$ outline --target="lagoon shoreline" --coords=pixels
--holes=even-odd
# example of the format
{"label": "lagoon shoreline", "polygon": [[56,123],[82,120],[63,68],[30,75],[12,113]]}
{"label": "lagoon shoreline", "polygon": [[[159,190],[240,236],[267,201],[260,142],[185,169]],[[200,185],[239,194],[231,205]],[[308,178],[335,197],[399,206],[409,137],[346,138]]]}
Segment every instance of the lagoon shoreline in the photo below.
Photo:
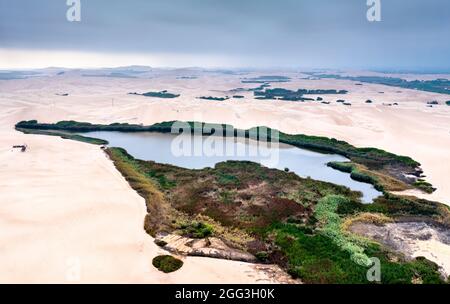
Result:
{"label": "lagoon shoreline", "polygon": [[[357,256],[359,266],[366,265],[360,260],[370,260],[365,254],[366,250],[383,259],[383,268],[404,267],[405,276],[384,278],[383,282],[410,282],[414,277],[408,278],[408,273],[423,273],[425,283],[440,282],[437,265],[419,258],[408,261],[401,256],[404,252],[400,251],[396,258],[402,266],[391,261],[394,248],[384,248],[369,242],[362,242],[354,235],[349,234],[340,224],[333,224],[327,229],[327,221],[337,222],[360,221],[365,217],[370,224],[375,218],[382,217],[382,222],[401,221],[404,216],[422,216],[425,221],[433,221],[446,227],[450,225],[445,205],[411,197],[394,196],[388,192],[392,182],[397,185],[403,182],[378,172],[364,169],[365,173],[360,170],[361,164],[345,162],[333,162],[335,169],[355,175],[362,181],[372,183],[383,191],[383,197],[375,198],[371,205],[362,206],[361,199],[347,188],[308,178],[296,185],[304,190],[285,188],[296,179],[288,170],[270,169],[253,162],[238,160],[218,163],[212,168],[191,170],[166,164],[161,164],[152,158],[148,161],[136,159],[123,149],[133,147],[120,145],[116,148],[107,148],[105,152],[130,185],[134,189],[145,199],[148,213],[145,218],[145,232],[156,238],[155,243],[164,249],[183,255],[194,250],[185,245],[177,245],[185,238],[186,243],[194,243],[190,233],[201,234],[200,239],[196,244],[203,244],[201,256],[247,261],[256,261],[260,255],[265,257],[259,262],[269,262],[277,264],[294,277],[310,283],[337,283],[360,282],[359,275],[352,274],[351,279],[337,279],[328,273],[319,274],[304,272],[303,267],[317,268],[316,262],[307,266],[296,265],[305,253],[301,248],[303,242],[324,242],[321,230],[333,229],[332,237],[326,236],[330,252],[316,252],[308,250],[307,257],[315,259],[339,252],[338,257],[344,253],[344,258],[333,258],[334,267],[343,267],[342,271],[348,267],[349,258],[353,259]],[[18,122],[16,129],[28,134],[60,136],[66,138],[98,145],[102,139],[106,144],[113,139],[94,132],[87,133],[89,138],[64,132],[90,131],[97,129],[108,133],[108,128],[119,129],[125,134],[130,128],[132,133],[149,131],[166,133],[173,130],[173,125],[180,126],[183,122],[167,122],[151,126],[123,125],[115,123],[108,125],[94,125],[84,122],[64,121],[53,124],[43,124],[33,120]],[[253,192],[254,187],[261,180],[269,185],[281,182],[285,187],[265,190],[261,193],[286,193],[279,197],[275,196],[259,197],[259,194],[244,194],[249,200],[245,205],[255,200],[263,202],[268,210],[250,215],[267,224],[260,227],[253,227],[249,235],[245,229],[241,231],[242,220],[233,217],[245,210],[240,208],[231,212],[232,219],[227,219],[224,227],[222,222],[224,214],[218,217],[216,208],[228,210],[233,203],[241,206],[243,202],[230,199],[229,194],[236,189]],[[381,150],[361,148],[361,151],[378,153],[382,156],[375,167],[383,170],[384,166],[395,167],[393,160],[417,167],[417,162],[407,157],[394,155]],[[299,251],[292,258],[292,250],[278,242],[258,245],[259,251],[253,248],[255,242],[260,242],[267,237],[265,233],[275,233],[276,239],[288,236],[293,239],[302,239],[295,248]],[[187,201],[190,207],[175,207],[169,198],[180,192],[195,193],[175,200]],[[222,129],[219,125],[197,123],[201,128],[200,134],[208,136],[219,135],[211,132],[214,128]],[[202,198],[202,192],[211,193],[222,191],[227,194],[226,202],[220,194],[221,205],[213,202],[211,195]],[[213,179],[204,185],[193,180],[184,180],[188,176],[202,171],[200,180],[208,177]],[[312,139],[327,142],[325,138],[307,137],[300,135],[288,135],[295,143],[298,137],[307,141]],[[191,215],[194,201],[200,202],[205,214],[199,210]],[[168,194],[179,182],[190,187]],[[187,126],[189,134],[196,134],[196,129],[191,129],[193,123],[183,123]],[[342,145],[342,142],[332,139],[328,150],[334,149],[333,145]],[[246,138],[252,131],[238,131],[233,134],[238,137],[241,132]],[[223,243],[217,248],[208,248],[210,235],[212,244]],[[343,248],[353,248],[347,258]],[[281,211],[276,208],[282,201],[285,210]],[[364,154],[357,154],[359,160],[364,161]],[[332,246],[343,243],[348,244],[341,248]],[[323,222],[325,226],[305,223]],[[178,231],[180,235],[167,233],[172,230]],[[355,265],[356,272],[366,271]],[[446,263],[440,273],[447,273]],[[241,177],[246,181],[247,187],[241,184]],[[218,180],[213,180],[215,175],[223,176]],[[281,248],[266,252],[266,248],[277,248]],[[288,210],[294,212],[281,217]],[[441,261],[436,256],[432,256],[432,260]],[[267,232],[257,236],[259,230]],[[257,139],[259,134],[259,129],[255,129]],[[262,206],[256,204],[251,210]],[[321,209],[329,210],[323,215]],[[184,176],[179,181],[175,176]],[[272,180],[265,180],[268,176],[272,176]],[[159,144],[154,143],[155,147],[161,148]],[[208,188],[215,184],[218,188]],[[228,247],[223,241],[233,245]],[[222,232],[215,236],[217,230]],[[246,248],[244,252],[237,249]],[[227,138],[224,132],[221,137]],[[215,211],[207,211],[212,207]],[[176,240],[172,246],[172,239]],[[287,259],[291,262],[282,262]],[[286,280],[285,275],[280,275]],[[351,170],[347,171],[349,165]]]}

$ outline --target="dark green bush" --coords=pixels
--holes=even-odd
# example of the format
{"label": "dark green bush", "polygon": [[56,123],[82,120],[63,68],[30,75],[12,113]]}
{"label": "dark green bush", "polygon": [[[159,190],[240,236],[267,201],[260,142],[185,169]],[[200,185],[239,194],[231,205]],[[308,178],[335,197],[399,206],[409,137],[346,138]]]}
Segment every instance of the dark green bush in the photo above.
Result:
{"label": "dark green bush", "polygon": [[176,98],[180,96],[179,94],[168,93],[167,91],[163,91],[159,92],[148,92],[141,95],[148,97],[166,98]]}
{"label": "dark green bush", "polygon": [[212,235],[214,231],[213,227],[209,225],[202,222],[198,222],[194,221],[193,222],[181,224],[180,227],[182,230],[183,234],[189,237],[196,238],[203,238],[208,237]]}
{"label": "dark green bush", "polygon": [[326,165],[336,170],[347,173],[351,173],[353,171],[354,167],[354,165],[350,163],[342,162],[330,162]]}
{"label": "dark green bush", "polygon": [[350,177],[354,180],[361,182],[372,184],[376,184],[377,182],[373,177],[363,173],[356,171],[352,171]]}
{"label": "dark green bush", "polygon": [[420,179],[415,182],[414,183],[413,185],[417,188],[427,193],[432,193],[437,189],[433,187],[432,184],[429,183],[423,180]]}
{"label": "dark green bush", "polygon": [[255,254],[255,256],[258,260],[263,262],[267,262],[269,255],[266,251],[260,251]]}
{"label": "dark green bush", "polygon": [[163,247],[167,245],[167,242],[166,242],[162,240],[157,239],[154,241],[157,246]]}
{"label": "dark green bush", "polygon": [[180,260],[169,255],[161,255],[156,257],[152,260],[152,262],[153,266],[159,270],[165,273],[168,273],[173,272],[179,269],[183,266],[183,262]]}

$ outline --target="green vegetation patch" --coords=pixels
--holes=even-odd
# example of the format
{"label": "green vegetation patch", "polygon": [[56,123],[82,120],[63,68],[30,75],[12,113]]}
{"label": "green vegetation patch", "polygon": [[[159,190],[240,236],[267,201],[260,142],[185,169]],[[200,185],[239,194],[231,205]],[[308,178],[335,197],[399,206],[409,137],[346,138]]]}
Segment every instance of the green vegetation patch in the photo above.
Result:
{"label": "green vegetation patch", "polygon": [[[275,236],[275,243],[287,257],[287,268],[290,274],[301,279],[304,283],[317,284],[369,284],[366,275],[369,268],[356,263],[352,260],[349,252],[342,249],[325,234],[307,234],[305,229],[297,225],[280,223],[273,226],[272,232]],[[426,284],[444,283],[440,276],[437,265],[423,258],[418,258],[411,261],[400,260],[393,262],[388,258],[393,254],[386,251],[376,244],[371,243],[363,250],[366,256],[379,258],[381,266],[381,284],[410,284],[418,280]]]}
{"label": "green vegetation patch", "polygon": [[353,180],[357,181],[374,185],[374,186],[377,190],[382,191],[384,190],[382,186],[382,185],[379,184],[378,180],[374,177],[372,176],[356,170],[355,170],[353,171],[352,171],[350,176]]}
{"label": "green vegetation patch", "polygon": [[168,190],[176,186],[176,182],[167,178],[165,175],[153,170],[149,170],[145,172],[147,176],[148,176],[154,179],[160,186],[163,190]]}
{"label": "green vegetation patch", "polygon": [[432,193],[437,189],[433,187],[432,184],[429,183],[422,179],[419,179],[412,185],[419,189],[427,193]]}
{"label": "green vegetation patch", "polygon": [[401,217],[402,216],[419,216],[428,217],[437,221],[442,222],[446,221],[446,214],[442,210],[443,205],[438,203],[414,197],[399,196],[387,193],[385,193],[383,197],[376,198],[372,204],[364,205],[367,212],[382,213],[391,216]]}
{"label": "green vegetation patch", "polygon": [[341,228],[342,224],[340,216],[336,213],[338,206],[347,200],[345,197],[333,195],[322,198],[316,206],[314,215],[321,225],[321,232],[332,240],[340,249],[349,253],[352,261],[359,265],[368,267],[371,263],[371,262],[368,256],[364,254],[364,248],[360,245],[356,239],[351,237],[350,235],[344,234]]}
{"label": "green vegetation patch", "polygon": [[352,173],[352,172],[355,168],[355,166],[350,162],[330,162],[326,165],[336,170],[347,173]]}
{"label": "green vegetation patch", "polygon": [[181,234],[187,237],[194,238],[203,238],[207,237],[212,236],[214,232],[214,227],[206,223],[196,221],[192,221],[190,222],[183,222],[179,224],[178,229],[182,230],[181,231]]}
{"label": "green vegetation patch", "polygon": [[321,234],[316,234],[312,235],[306,234],[302,228],[291,224],[282,224],[274,225],[275,243],[287,258],[288,261],[287,266],[288,271],[292,276],[300,278],[304,283],[320,283],[324,284],[337,283],[366,283],[365,275],[367,270],[363,267],[354,263],[350,258],[349,254],[341,249],[325,235]]}
{"label": "green vegetation patch", "polygon": [[420,80],[414,80],[410,81],[400,78],[389,77],[371,76],[342,76],[335,74],[318,74],[312,73],[315,77],[324,78],[328,78],[348,80],[369,83],[380,84],[384,85],[404,88],[424,91],[445,94],[450,94],[450,92],[448,89],[450,86],[450,79]]}
{"label": "green vegetation patch", "polygon": [[155,92],[148,92],[141,94],[144,96],[148,97],[165,98],[176,98],[180,96],[180,94],[169,93],[168,91],[164,90],[165,91]]}
{"label": "green vegetation patch", "polygon": [[315,101],[312,98],[304,97],[304,95],[308,95],[331,94],[346,94],[349,92],[345,90],[321,90],[323,89],[313,90],[299,89],[296,91],[280,88],[276,88],[272,89],[265,89],[264,91],[258,90],[254,90],[254,96],[258,99],[275,99],[287,101]]}
{"label": "green vegetation patch", "polygon": [[223,186],[232,185],[238,186],[240,184],[239,177],[238,179],[235,175],[224,173],[226,172],[218,171],[216,175],[217,175],[217,182],[221,185]]}
{"label": "green vegetation patch", "polygon": [[266,76],[260,76],[252,78],[243,79],[241,82],[244,83],[264,83],[262,84],[269,83],[279,83],[288,82],[291,80],[290,77],[284,76],[272,75],[268,76],[264,75]]}
{"label": "green vegetation patch", "polygon": [[202,97],[198,97],[198,99],[206,100],[219,101],[224,101],[229,99],[229,97],[228,96],[224,97],[220,97],[204,96],[200,96]]}
{"label": "green vegetation patch", "polygon": [[327,196],[320,200],[315,209],[314,215],[317,220],[315,232],[306,226],[293,223],[278,223],[271,226],[266,233],[273,238],[276,245],[287,259],[286,266],[290,274],[301,279],[305,283],[352,284],[365,284],[369,283],[366,277],[367,272],[372,265],[371,257],[375,257],[380,260],[381,268],[381,283],[388,284],[409,284],[417,282],[428,284],[443,283],[437,265],[423,258],[419,258],[409,261],[405,260],[401,257],[397,257],[396,261],[391,260],[393,252],[388,252],[379,245],[365,240],[343,231],[342,226],[342,220],[338,213],[340,206],[348,204],[349,200],[341,196]]}
{"label": "green vegetation patch", "polygon": [[156,257],[152,260],[152,262],[153,266],[159,270],[165,273],[170,273],[175,271],[179,269],[183,266],[183,261],[180,260],[169,255],[161,255]]}
{"label": "green vegetation patch", "polygon": [[387,191],[403,191],[409,189],[413,186],[421,190],[426,190],[429,194],[435,190],[429,183],[424,182],[422,187],[416,183],[414,183],[410,186],[403,181],[397,179],[383,172],[377,171],[369,170],[362,165],[350,162],[329,162],[327,166],[345,173],[350,173],[350,177],[355,180],[361,182],[372,184],[376,190],[380,191],[384,193]]}
{"label": "green vegetation patch", "polygon": [[100,145],[107,145],[108,141],[100,139],[84,136],[67,132],[57,131],[51,130],[53,131],[48,131],[36,129],[17,128],[17,130],[22,132],[25,134],[45,135],[52,136],[58,136],[64,139],[68,139],[91,144]]}

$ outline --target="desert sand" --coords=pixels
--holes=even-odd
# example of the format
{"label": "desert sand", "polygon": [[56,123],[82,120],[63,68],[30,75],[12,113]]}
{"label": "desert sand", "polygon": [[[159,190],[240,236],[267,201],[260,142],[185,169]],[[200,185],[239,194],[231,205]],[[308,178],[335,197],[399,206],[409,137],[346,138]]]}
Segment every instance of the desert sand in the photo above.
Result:
{"label": "desert sand", "polygon": [[[79,72],[66,72],[64,75],[0,81],[0,283],[18,282],[171,283],[243,283],[280,281],[280,277],[259,269],[256,265],[205,258],[186,258],[182,269],[169,275],[158,272],[151,264],[151,258],[163,252],[143,230],[145,210],[144,200],[133,191],[98,147],[47,136],[25,135],[14,130],[14,124],[21,120],[36,119],[42,122],[54,122],[71,119],[96,123],[124,122],[149,124],[169,120],[192,120],[232,124],[244,128],[262,125],[273,127],[285,132],[327,136],[345,140],[357,146],[370,146],[409,156],[420,162],[428,179],[438,190],[431,195],[421,194],[424,198],[450,203],[449,175],[450,167],[450,107],[442,104],[449,96],[370,84],[356,86],[352,81],[338,80],[304,80],[297,73],[291,83],[273,84],[273,87],[297,88],[345,89],[350,91],[347,96],[322,96],[330,105],[311,102],[304,103],[254,100],[251,92],[239,92],[247,98],[219,102],[195,99],[199,96],[215,96],[234,95],[227,91],[240,87],[251,88],[258,84],[242,84],[238,75],[183,70],[159,72],[148,78],[83,77]],[[182,95],[176,99],[162,99],[131,95],[127,92],[143,92],[165,90]],[[27,152],[12,151],[12,145],[26,143],[29,148]],[[187,75],[194,73],[199,74],[199,79],[176,79],[180,74]],[[441,105],[432,108],[426,107],[426,101],[439,100]],[[338,104],[334,101],[341,98],[353,103],[351,107]],[[374,100],[374,104],[365,104],[366,99]],[[395,103],[399,106],[387,106],[382,103]],[[56,96],[65,92],[70,96]],[[447,247],[439,252],[449,252]]]}

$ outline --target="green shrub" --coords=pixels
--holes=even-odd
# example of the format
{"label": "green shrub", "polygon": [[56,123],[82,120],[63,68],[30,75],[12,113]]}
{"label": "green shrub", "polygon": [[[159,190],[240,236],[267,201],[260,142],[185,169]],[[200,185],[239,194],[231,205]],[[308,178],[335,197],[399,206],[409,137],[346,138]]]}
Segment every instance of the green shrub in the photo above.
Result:
{"label": "green shrub", "polygon": [[157,172],[153,170],[150,170],[146,172],[146,175],[156,180],[162,189],[167,190],[174,188],[176,186],[176,182],[173,181],[168,179],[164,174]]}
{"label": "green shrub", "polygon": [[162,240],[157,239],[154,241],[157,246],[162,247],[166,246],[167,244],[168,243]]}
{"label": "green shrub", "polygon": [[269,255],[266,251],[260,251],[255,254],[255,256],[258,260],[263,262],[267,262]]}
{"label": "green shrub", "polygon": [[220,185],[225,186],[229,186],[234,185],[236,186],[240,184],[240,182],[238,178],[236,176],[229,174],[221,172],[220,171],[217,175],[217,180]]}
{"label": "green shrub", "polygon": [[338,206],[336,210],[337,213],[341,215],[350,215],[358,212],[363,210],[365,206],[365,205],[358,201],[349,199],[345,199],[347,200],[342,200],[342,201]]}
{"label": "green shrub", "polygon": [[156,257],[152,260],[152,262],[153,266],[159,270],[165,273],[168,273],[173,272],[179,269],[183,266],[183,262],[180,260],[169,255],[161,255]]}
{"label": "green shrub", "polygon": [[168,93],[167,91],[162,91],[160,92],[150,92],[144,93],[141,95],[148,97],[166,98],[176,98],[180,96],[179,94]]}
{"label": "green shrub", "polygon": [[350,173],[350,176],[353,180],[365,183],[372,184],[376,190],[381,191],[379,192],[384,192],[384,188],[377,178],[362,172],[360,172],[356,166],[350,162],[330,162],[326,165],[336,170],[347,173]]}
{"label": "green shrub", "polygon": [[300,278],[304,283],[326,283],[330,284],[343,283],[363,283],[367,282],[365,276],[367,269],[353,262],[350,258],[349,253],[342,250],[324,234],[306,235],[298,226],[289,224],[280,224],[275,225],[275,243],[286,256],[288,261],[288,271],[292,276]]}
{"label": "green shrub", "polygon": [[393,195],[394,194],[385,193],[383,196],[376,198],[372,204],[368,204],[364,206],[367,212],[382,213],[391,216],[401,216],[405,215],[412,216],[424,216],[435,217],[442,216],[439,206],[440,204],[433,202],[421,199],[409,197],[404,197]]}
{"label": "green shrub", "polygon": [[228,95],[227,97],[220,97],[204,96],[200,96],[202,97],[198,97],[198,99],[206,100],[219,101],[224,101],[229,99]]}
{"label": "green shrub", "polygon": [[350,176],[353,180],[365,183],[370,183],[368,184],[376,185],[377,184],[377,180],[373,177],[358,171],[354,170],[355,171],[352,171]]}
{"label": "green shrub", "polygon": [[326,165],[336,170],[346,173],[350,173],[354,170],[354,166],[352,163],[348,162],[330,162]]}
{"label": "green shrub", "polygon": [[414,182],[413,186],[414,186],[419,189],[425,192],[430,194],[434,192],[436,189],[429,183],[421,179],[420,179],[415,182]]}
{"label": "green shrub", "polygon": [[180,224],[180,228],[182,229],[182,233],[187,236],[193,238],[205,238],[210,236],[213,235],[214,229],[211,225],[202,222],[192,221],[194,222]]}

